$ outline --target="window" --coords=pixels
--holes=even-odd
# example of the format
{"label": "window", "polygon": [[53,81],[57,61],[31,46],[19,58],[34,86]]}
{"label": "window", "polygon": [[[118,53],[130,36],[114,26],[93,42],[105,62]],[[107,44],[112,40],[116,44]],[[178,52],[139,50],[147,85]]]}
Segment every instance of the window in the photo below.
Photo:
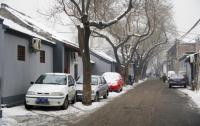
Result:
{"label": "window", "polygon": [[104,78],[102,76],[101,80],[101,84],[106,84],[106,82]]}
{"label": "window", "polygon": [[25,61],[25,46],[18,45],[17,50],[17,56],[18,60],[23,61]]}
{"label": "window", "polygon": [[40,63],[45,63],[45,51],[40,51]]}

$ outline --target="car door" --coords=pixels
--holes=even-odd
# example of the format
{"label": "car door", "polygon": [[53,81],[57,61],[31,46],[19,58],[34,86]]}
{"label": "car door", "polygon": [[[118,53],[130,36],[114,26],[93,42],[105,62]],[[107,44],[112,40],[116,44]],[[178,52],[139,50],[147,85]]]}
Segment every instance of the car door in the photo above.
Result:
{"label": "car door", "polygon": [[99,77],[99,92],[101,96],[104,94],[104,86],[103,81],[101,77]]}
{"label": "car door", "polygon": [[108,86],[105,79],[102,77],[101,76],[102,83],[103,87],[102,85],[103,94],[104,96],[107,92],[108,88]]}
{"label": "car door", "polygon": [[72,100],[75,94],[75,86],[74,88],[75,82],[71,75],[69,75],[68,78],[68,95],[70,100]]}

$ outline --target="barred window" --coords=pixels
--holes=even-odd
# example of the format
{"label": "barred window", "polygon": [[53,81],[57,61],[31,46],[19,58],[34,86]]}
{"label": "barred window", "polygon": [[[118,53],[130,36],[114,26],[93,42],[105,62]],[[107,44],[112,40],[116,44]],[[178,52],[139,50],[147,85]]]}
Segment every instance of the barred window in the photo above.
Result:
{"label": "barred window", "polygon": [[45,63],[45,51],[40,51],[40,63]]}
{"label": "barred window", "polygon": [[18,60],[23,61],[25,61],[25,46],[18,45],[17,50],[17,56]]}

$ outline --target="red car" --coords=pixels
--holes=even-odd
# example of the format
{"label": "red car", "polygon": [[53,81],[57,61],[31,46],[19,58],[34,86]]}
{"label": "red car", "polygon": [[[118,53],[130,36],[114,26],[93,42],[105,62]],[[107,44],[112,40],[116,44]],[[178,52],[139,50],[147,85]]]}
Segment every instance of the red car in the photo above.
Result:
{"label": "red car", "polygon": [[105,72],[102,76],[104,77],[107,82],[109,87],[109,91],[115,91],[119,92],[123,90],[123,88],[124,82],[120,74],[115,72]]}

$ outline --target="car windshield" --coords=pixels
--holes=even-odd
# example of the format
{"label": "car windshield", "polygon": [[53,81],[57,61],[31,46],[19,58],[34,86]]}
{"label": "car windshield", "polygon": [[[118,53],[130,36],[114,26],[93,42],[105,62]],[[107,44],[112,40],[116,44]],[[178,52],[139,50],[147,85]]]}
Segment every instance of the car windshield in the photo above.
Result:
{"label": "car windshield", "polygon": [[105,79],[107,83],[113,83],[122,78],[121,77],[118,73],[106,73],[104,74],[103,75],[103,76]]}
{"label": "car windshield", "polygon": [[[98,78],[96,77],[91,77],[91,85],[98,85]],[[83,76],[82,76],[78,79],[77,84],[83,84]]]}
{"label": "car windshield", "polygon": [[184,76],[179,74],[175,74],[171,75],[171,78],[184,78]]}
{"label": "car windshield", "polygon": [[57,75],[51,74],[53,75],[49,74],[50,75],[46,74],[48,75],[41,75],[37,80],[35,83],[38,84],[50,84],[61,85],[65,85],[67,81],[66,76],[64,75]]}

